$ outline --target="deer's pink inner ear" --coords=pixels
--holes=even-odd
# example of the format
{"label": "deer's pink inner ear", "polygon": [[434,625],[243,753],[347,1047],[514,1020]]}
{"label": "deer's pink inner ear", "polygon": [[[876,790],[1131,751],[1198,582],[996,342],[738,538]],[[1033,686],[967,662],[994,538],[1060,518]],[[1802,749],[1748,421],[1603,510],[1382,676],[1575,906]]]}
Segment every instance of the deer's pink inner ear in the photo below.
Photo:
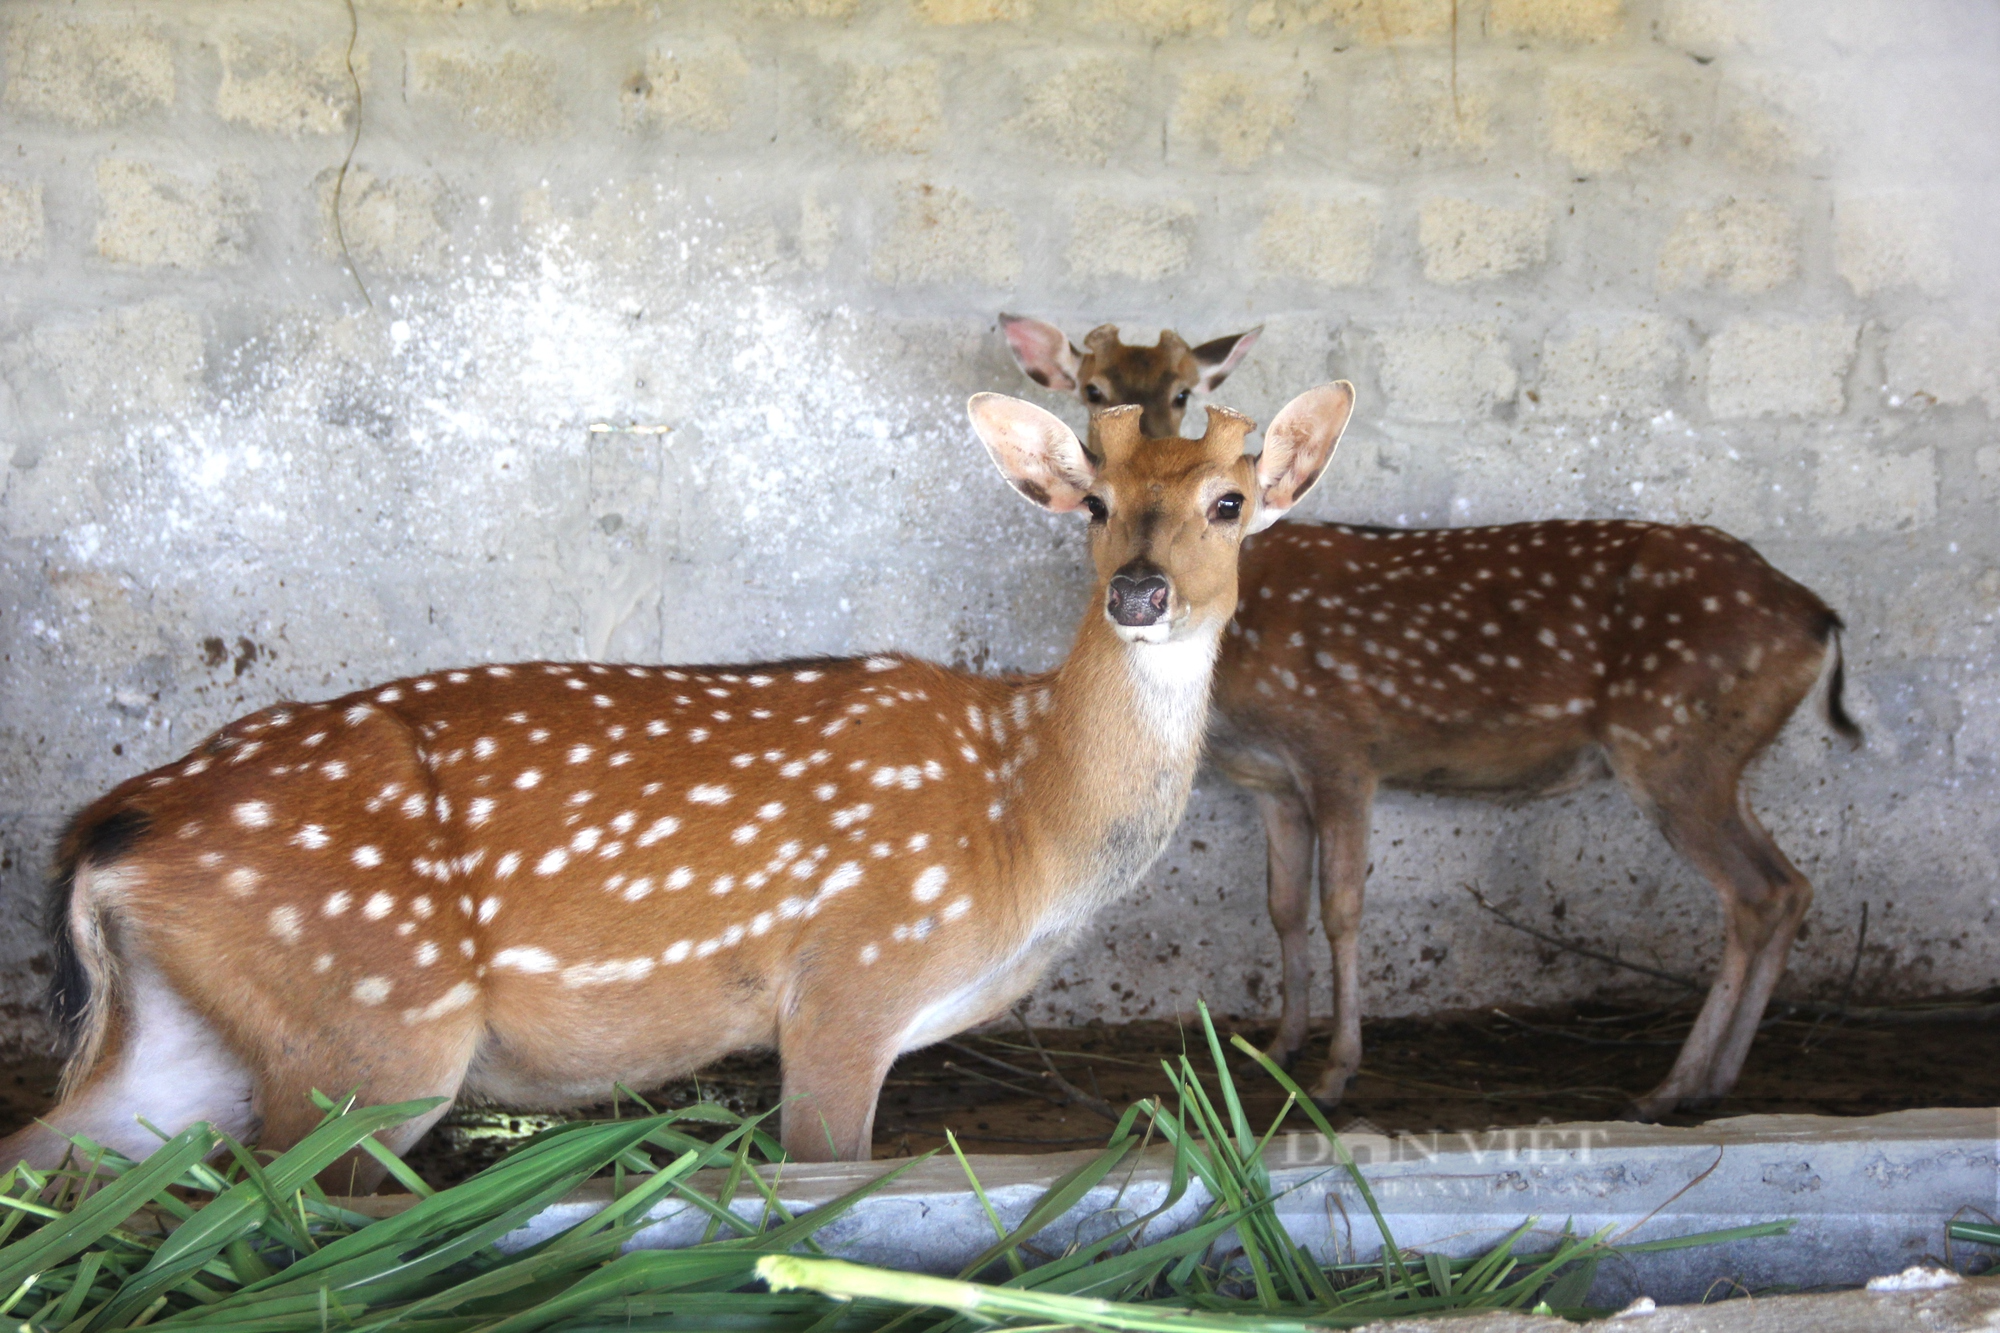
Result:
{"label": "deer's pink inner ear", "polygon": [[1076,373],[1080,366],[1080,358],[1063,333],[1052,325],[1026,317],[1002,316],[1002,328],[1017,363],[1030,378],[1044,387],[1063,392],[1074,391],[1077,386]]}
{"label": "deer's pink inner ear", "polygon": [[1058,418],[1035,405],[1001,395],[987,393],[975,395],[968,405],[969,417],[995,464],[1010,485],[1030,501],[1053,512],[1067,512],[1078,508],[1095,479],[1095,470],[1073,431]]}

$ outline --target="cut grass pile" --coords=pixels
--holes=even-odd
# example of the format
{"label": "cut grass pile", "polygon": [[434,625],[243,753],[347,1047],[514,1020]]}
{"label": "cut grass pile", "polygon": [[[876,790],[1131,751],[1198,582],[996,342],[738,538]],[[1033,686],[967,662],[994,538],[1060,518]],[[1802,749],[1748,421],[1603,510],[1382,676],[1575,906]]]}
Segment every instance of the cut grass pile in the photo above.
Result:
{"label": "cut grass pile", "polygon": [[[633,1118],[569,1123],[545,1130],[469,1181],[434,1192],[372,1137],[435,1106],[429,1101],[366,1108],[326,1103],[324,1120],[304,1141],[278,1156],[255,1153],[203,1123],[187,1128],[137,1163],[81,1138],[70,1165],[47,1175],[17,1165],[0,1184],[0,1333],[85,1333],[142,1327],[197,1327],[207,1333],[476,1333],[726,1329],[752,1333],[969,1330],[993,1326],[1252,1333],[1354,1326],[1374,1319],[1472,1309],[1541,1309],[1579,1317],[1599,1263],[1614,1255],[1784,1234],[1788,1221],[1626,1246],[1564,1230],[1551,1250],[1523,1254],[1532,1218],[1482,1255],[1460,1260],[1398,1248],[1355,1163],[1282,1070],[1261,1063],[1329,1138],[1383,1238],[1380,1260],[1325,1264],[1284,1232],[1262,1150],[1278,1126],[1253,1133],[1224,1060],[1222,1044],[1204,1013],[1205,1038],[1218,1075],[1211,1090],[1185,1054],[1167,1073],[1176,1096],[1128,1108],[1102,1153],[1058,1180],[1010,1230],[960,1154],[969,1184],[991,1218],[996,1240],[952,1281],[821,1258],[814,1234],[923,1158],[903,1163],[839,1199],[795,1217],[782,1204],[772,1171],[783,1155],[759,1122],[710,1104]],[[1051,1258],[1028,1242],[1157,1140],[1172,1150],[1171,1182],[1162,1206],[1144,1214],[1112,1210],[1120,1225]],[[320,1192],[314,1175],[357,1146],[378,1157],[419,1201],[390,1217],[369,1217]],[[503,1251],[494,1243],[592,1177],[611,1172],[614,1201],[587,1220],[529,1247]],[[658,1204],[697,1208],[709,1219],[702,1242],[681,1250],[624,1250]],[[1147,1228],[1198,1184],[1209,1199],[1194,1226],[1153,1238]]]}

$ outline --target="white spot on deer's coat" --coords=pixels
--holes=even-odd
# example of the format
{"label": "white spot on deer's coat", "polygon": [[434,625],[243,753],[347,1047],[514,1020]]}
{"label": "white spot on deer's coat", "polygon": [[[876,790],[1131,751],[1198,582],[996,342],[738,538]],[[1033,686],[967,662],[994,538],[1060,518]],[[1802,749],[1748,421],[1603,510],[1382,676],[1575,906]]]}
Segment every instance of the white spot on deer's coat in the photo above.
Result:
{"label": "white spot on deer's coat", "polygon": [[419,1009],[405,1009],[402,1017],[406,1023],[433,1021],[472,1003],[477,995],[477,989],[472,983],[463,981],[456,984],[430,1004]]}
{"label": "white spot on deer's coat", "polygon": [[641,980],[652,972],[656,965],[651,957],[572,965],[562,971],[562,984],[571,988]]}
{"label": "white spot on deer's coat", "polygon": [[537,769],[528,769],[516,776],[513,785],[518,789],[525,790],[532,789],[540,783],[542,775]]}
{"label": "white spot on deer's coat", "polygon": [[370,868],[378,867],[382,862],[382,856],[378,847],[371,845],[363,845],[356,848],[350,858],[357,867]]}
{"label": "white spot on deer's coat", "polygon": [[392,989],[392,984],[388,979],[377,976],[362,977],[355,984],[352,991],[352,998],[360,1004],[371,1006],[379,1005],[387,999]]}
{"label": "white spot on deer's coat", "polygon": [[859,959],[862,964],[869,965],[877,961],[880,956],[880,949],[876,944],[870,943],[863,946],[859,953]]}
{"label": "white spot on deer's coat", "polygon": [[482,900],[479,905],[476,920],[482,924],[489,923],[495,916],[501,905],[501,898],[490,896]]}
{"label": "white spot on deer's coat", "polygon": [[649,847],[676,832],[680,826],[680,820],[672,816],[665,816],[653,821],[635,840],[636,844],[642,848]]}
{"label": "white spot on deer's coat", "polygon": [[229,872],[223,881],[227,890],[235,896],[248,896],[255,888],[261,878],[258,872],[248,867],[237,867]]}
{"label": "white spot on deer's coat", "polygon": [[415,952],[414,962],[421,967],[432,965],[437,960],[440,951],[435,943],[428,941],[421,943]]}
{"label": "white spot on deer's coat", "polygon": [[305,824],[291,841],[296,845],[306,849],[315,850],[325,847],[330,840],[323,827],[318,824]]}
{"label": "white spot on deer's coat", "polygon": [[661,961],[667,964],[676,964],[685,960],[692,951],[692,942],[684,939],[676,942],[662,952]]}
{"label": "white spot on deer's coat", "polygon": [[546,876],[554,874],[566,867],[568,859],[568,852],[562,848],[554,848],[547,852],[540,858],[535,867],[535,874]]}
{"label": "white spot on deer's coat", "polygon": [[915,880],[912,890],[912,897],[918,902],[930,902],[939,896],[948,882],[949,876],[946,868],[940,865],[934,865],[924,870]]}
{"label": "white spot on deer's coat", "polygon": [[729,801],[733,794],[728,787],[718,784],[700,784],[690,789],[686,798],[693,803],[718,806]]}
{"label": "white spot on deer's coat", "polygon": [[377,892],[369,898],[363,909],[363,916],[369,920],[380,920],[391,912],[395,905],[395,899],[386,892]]}
{"label": "white spot on deer's coat", "polygon": [[301,936],[301,915],[295,907],[281,906],[272,910],[268,917],[268,922],[270,933],[285,944],[295,944]]}
{"label": "white spot on deer's coat", "polygon": [[961,896],[948,905],[941,914],[944,921],[950,921],[955,920],[969,912],[971,905],[970,897]]}
{"label": "white spot on deer's coat", "polygon": [[496,969],[508,968],[531,974],[554,972],[558,965],[556,959],[543,949],[531,947],[510,947],[499,951],[493,957],[491,966]]}
{"label": "white spot on deer's coat", "polygon": [[237,804],[232,811],[232,816],[235,822],[243,827],[257,829],[268,827],[271,822],[271,815],[268,803],[261,801],[247,801]]}
{"label": "white spot on deer's coat", "polygon": [[683,890],[693,882],[694,874],[690,867],[683,866],[677,868],[668,875],[664,881],[666,889],[673,890]]}
{"label": "white spot on deer's coat", "polygon": [[499,858],[494,869],[494,878],[503,879],[510,877],[518,868],[523,857],[517,852],[508,852]]}

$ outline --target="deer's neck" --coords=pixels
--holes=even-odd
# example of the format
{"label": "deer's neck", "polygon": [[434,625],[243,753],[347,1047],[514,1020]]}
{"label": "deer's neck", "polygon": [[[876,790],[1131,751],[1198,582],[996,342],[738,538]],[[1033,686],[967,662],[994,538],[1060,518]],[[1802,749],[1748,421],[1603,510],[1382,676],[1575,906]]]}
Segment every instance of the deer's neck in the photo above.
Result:
{"label": "deer's neck", "polygon": [[1131,644],[1121,639],[1094,605],[1080,627],[1069,658],[1054,673],[1019,684],[1012,712],[1033,719],[1013,776],[1020,801],[1019,816],[1031,844],[1044,848],[1050,888],[1067,902],[1057,915],[1086,914],[1126,891],[1161,851],[1183,811],[1200,755],[1220,628],[1166,644]]}

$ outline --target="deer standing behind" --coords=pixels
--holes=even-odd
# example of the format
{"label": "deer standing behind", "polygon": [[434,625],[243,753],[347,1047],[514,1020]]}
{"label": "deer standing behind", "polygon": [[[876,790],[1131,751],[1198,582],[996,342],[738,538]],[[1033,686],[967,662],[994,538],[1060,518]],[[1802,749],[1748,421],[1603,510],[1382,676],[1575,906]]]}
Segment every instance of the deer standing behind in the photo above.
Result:
{"label": "deer standing behind", "polygon": [[[1280,937],[1282,1013],[1270,1055],[1290,1062],[1306,1041],[1310,993],[1310,911],[1316,868],[1322,923],[1331,947],[1334,1029],[1327,1067],[1310,1092],[1323,1106],[1336,1104],[1362,1061],[1359,938],[1372,803],[1377,786],[1509,798],[1563,793],[1598,775],[1614,774],[1678,852],[1716,889],[1724,914],[1725,948],[1704,1003],[1666,1079],[1627,1108],[1642,1120],[1720,1099],[1734,1085],[1812,898],[1812,887],[1757,821],[1740,789],[1745,766],[1769,745],[1830,666],[1827,719],[1852,742],[1861,734],[1843,709],[1838,615],[1742,542],[1710,527],[1575,520],[1456,529],[1404,530],[1294,524],[1248,545],[1241,560],[1242,595],[1216,670],[1208,745],[1211,762],[1254,795],[1268,838],[1268,907]],[[1158,432],[1177,434],[1180,408],[1171,404]]]}
{"label": "deer standing behind", "polygon": [[1193,394],[1211,394],[1249,351],[1261,334],[1261,326],[1191,347],[1173,331],[1162,331],[1153,347],[1123,344],[1116,325],[1103,324],[1086,335],[1084,349],[1077,349],[1058,328],[1042,321],[1002,313],[998,320],[1019,367],[1036,383],[1057,392],[1073,393],[1092,411],[1111,406],[1136,405],[1142,408],[1141,431],[1151,438],[1179,437],[1183,416]]}
{"label": "deer standing behind", "polygon": [[[867,1158],[879,1084],[895,1056],[1005,1012],[1099,908],[1129,889],[1179,821],[1199,756],[1213,662],[1234,605],[1240,540],[1283,515],[1320,475],[1352,408],[1351,387],[1338,383],[1304,393],[1278,415],[1255,459],[1242,450],[1249,420],[1218,409],[1203,440],[1144,440],[1135,408],[1097,418],[1091,451],[1046,410],[990,393],[970,400],[974,428],[1012,487],[1048,511],[1088,511],[1097,589],[1063,665],[1042,675],[996,680],[898,656],[698,668],[533,662],[438,671],[320,703],[282,703],[228,725],[183,759],[122,784],[76,817],[60,848],[52,1002],[74,1043],[57,1109],[0,1146],[3,1158],[52,1165],[78,1133],[137,1157],[154,1144],[139,1115],[171,1133],[199,1119],[281,1150],[317,1123],[311,1089],[377,1103],[437,1095],[555,1108],[605,1099],[617,1083],[649,1087],[739,1048],[776,1045],[783,1065],[783,1143],[799,1159]],[[337,1187],[380,1180],[373,1160],[352,1157],[322,1176]],[[444,1108],[383,1136],[399,1151],[417,1140]]]}

